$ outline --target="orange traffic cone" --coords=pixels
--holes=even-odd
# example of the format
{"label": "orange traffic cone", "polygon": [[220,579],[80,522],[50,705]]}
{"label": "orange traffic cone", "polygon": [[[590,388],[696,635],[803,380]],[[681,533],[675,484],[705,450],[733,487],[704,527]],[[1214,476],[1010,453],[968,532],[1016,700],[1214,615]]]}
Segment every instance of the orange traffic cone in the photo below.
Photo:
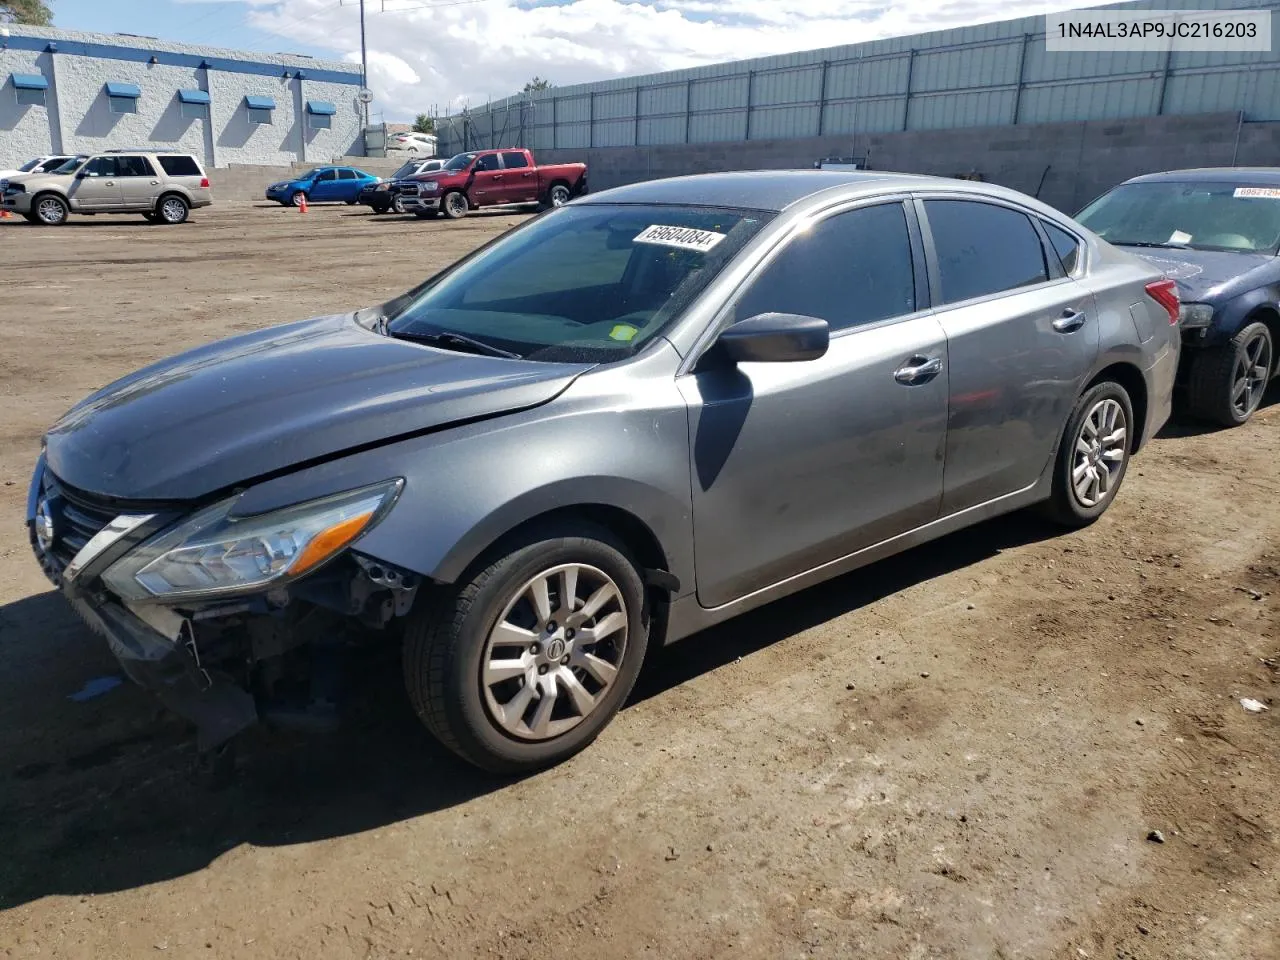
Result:
{"label": "orange traffic cone", "polygon": [[7,219],[11,218],[11,213],[6,209],[0,209],[0,219]]}
{"label": "orange traffic cone", "polygon": [[300,213],[305,214],[308,210],[308,206],[307,199],[305,195],[303,195],[300,200],[299,207]]}

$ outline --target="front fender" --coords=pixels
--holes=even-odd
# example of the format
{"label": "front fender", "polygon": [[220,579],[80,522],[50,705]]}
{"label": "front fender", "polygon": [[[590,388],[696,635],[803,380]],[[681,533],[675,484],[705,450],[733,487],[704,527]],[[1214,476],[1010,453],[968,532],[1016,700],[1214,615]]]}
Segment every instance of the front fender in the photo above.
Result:
{"label": "front fender", "polygon": [[666,558],[667,570],[679,580],[682,592],[694,590],[688,416],[672,376],[644,377],[642,386],[616,368],[597,377],[587,373],[557,399],[542,407],[396,442],[319,464],[256,486],[244,493],[236,514],[253,514],[394,477],[403,477],[406,483],[398,503],[387,518],[358,542],[359,551],[441,582],[454,582],[479,555],[509,531],[549,511],[578,507],[606,507],[624,511],[651,531]]}
{"label": "front fender", "polygon": [[1249,290],[1228,301],[1216,310],[1213,322],[1203,335],[1191,341],[1197,346],[1210,347],[1224,344],[1237,334],[1244,327],[1249,316],[1262,307],[1280,313],[1280,285],[1272,284]]}

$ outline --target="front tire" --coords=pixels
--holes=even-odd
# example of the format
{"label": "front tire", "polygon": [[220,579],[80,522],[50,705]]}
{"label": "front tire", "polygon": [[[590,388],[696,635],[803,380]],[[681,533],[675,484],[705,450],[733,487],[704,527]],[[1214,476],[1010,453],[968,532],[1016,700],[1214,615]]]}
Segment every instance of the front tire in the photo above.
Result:
{"label": "front tire", "polygon": [[288,205],[294,207],[299,207],[303,201],[307,199],[307,194],[303,191],[296,191],[290,197]]}
{"label": "front tire", "polygon": [[1135,427],[1131,399],[1123,387],[1113,382],[1103,382],[1092,387],[1077,402],[1067,423],[1055,464],[1052,493],[1043,510],[1048,518],[1067,527],[1078,528],[1090,525],[1102,515],[1114,500],[1126,473],[1132,448]]}
{"label": "front tire", "polygon": [[36,221],[42,225],[57,226],[65,224],[69,214],[69,208],[66,201],[55,194],[49,194],[37,195],[33,204]]}
{"label": "front tire", "polygon": [[391,205],[391,210],[398,215],[404,215],[406,211],[403,204],[403,199],[398,195],[393,198]]}
{"label": "front tire", "polygon": [[1188,386],[1188,407],[1194,417],[1227,427],[1239,426],[1248,421],[1260,406],[1274,366],[1274,346],[1270,330],[1264,323],[1254,322],[1246,326],[1224,345],[1202,351],[1193,360]]}
{"label": "front tire", "polygon": [[456,190],[445,195],[441,201],[441,210],[446,218],[453,220],[461,219],[466,216],[469,210],[469,202],[464,194]]}
{"label": "front tire", "polygon": [[447,747],[477,767],[501,774],[525,773],[563,761],[588,746],[619,709],[633,687],[648,645],[648,614],[641,576],[626,549],[608,530],[583,524],[534,534],[517,541],[430,606],[431,610],[415,612],[408,625],[403,660],[407,690],[415,709],[429,730]]}

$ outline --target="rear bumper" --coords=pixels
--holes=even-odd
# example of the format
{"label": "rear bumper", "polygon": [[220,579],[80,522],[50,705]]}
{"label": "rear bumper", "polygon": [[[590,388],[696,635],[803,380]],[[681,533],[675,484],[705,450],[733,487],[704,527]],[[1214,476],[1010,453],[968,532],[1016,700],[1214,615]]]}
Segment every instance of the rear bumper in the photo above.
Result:
{"label": "rear bumper", "polygon": [[[176,642],[155,631],[124,607],[111,602],[97,602],[82,598],[67,598],[91,630],[104,638],[126,674],[133,682],[155,694],[166,707],[196,726],[200,750],[217,747],[259,720],[254,698],[229,676],[200,665],[194,639]],[[192,637],[188,626],[183,636]]]}
{"label": "rear bumper", "polygon": [[1147,416],[1142,435],[1144,445],[1162,429],[1172,415],[1174,390],[1178,375],[1179,361],[1182,350],[1180,336],[1170,337],[1169,344],[1144,373],[1147,386],[1148,402]]}

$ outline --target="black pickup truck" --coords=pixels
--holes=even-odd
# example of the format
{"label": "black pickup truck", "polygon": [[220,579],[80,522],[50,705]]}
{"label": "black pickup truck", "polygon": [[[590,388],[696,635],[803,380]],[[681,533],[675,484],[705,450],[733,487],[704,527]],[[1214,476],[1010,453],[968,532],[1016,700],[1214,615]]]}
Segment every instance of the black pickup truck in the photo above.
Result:
{"label": "black pickup truck", "polygon": [[358,203],[371,207],[375,214],[383,214],[389,211],[399,214],[405,213],[399,197],[398,186],[399,182],[413,176],[439,169],[443,166],[445,160],[437,159],[412,159],[400,167],[387,179],[362,189],[356,198]]}

